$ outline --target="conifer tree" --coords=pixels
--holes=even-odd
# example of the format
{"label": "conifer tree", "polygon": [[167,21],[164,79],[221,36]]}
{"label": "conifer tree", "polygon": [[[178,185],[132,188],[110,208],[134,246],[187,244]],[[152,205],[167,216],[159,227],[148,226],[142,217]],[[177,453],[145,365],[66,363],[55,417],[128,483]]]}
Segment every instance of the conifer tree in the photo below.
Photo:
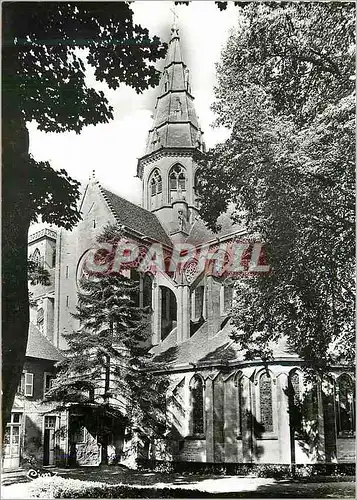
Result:
{"label": "conifer tree", "polygon": [[[64,351],[65,359],[59,363],[57,376],[53,386],[46,399],[60,402],[60,407],[79,405],[88,410],[88,414],[101,423],[98,434],[102,447],[102,464],[108,463],[108,438],[111,431],[109,422],[112,416],[126,424],[126,436],[134,434],[153,438],[161,433],[165,420],[165,382],[162,377],[158,379],[146,370],[150,360],[149,349],[149,310],[138,306],[138,298],[139,288],[137,283],[119,272],[109,272],[105,274],[87,277],[81,279],[81,290],[78,294],[77,312],[72,316],[81,323],[78,329],[64,336],[68,344],[68,349]],[[120,237],[120,232],[116,231],[117,242]],[[106,231],[100,239],[106,238]],[[108,229],[111,235],[113,229]]]}

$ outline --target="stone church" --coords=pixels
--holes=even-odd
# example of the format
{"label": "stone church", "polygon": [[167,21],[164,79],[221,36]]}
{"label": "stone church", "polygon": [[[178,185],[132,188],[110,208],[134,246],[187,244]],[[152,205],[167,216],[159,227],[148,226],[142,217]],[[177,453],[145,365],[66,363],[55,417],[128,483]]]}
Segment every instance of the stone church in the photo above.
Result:
{"label": "stone church", "polygon": [[[287,464],[342,463],[354,462],[355,436],[354,376],[351,368],[337,366],[328,380],[311,386],[305,384],[301,361],[295,354],[288,351],[284,342],[274,346],[274,360],[265,367],[260,360],[246,361],[235,342],[231,340],[230,306],[234,297],[232,286],[219,276],[201,272],[194,261],[179,274],[168,270],[151,274],[137,273],[142,292],[141,303],[152,305],[152,353],[154,362],[170,376],[167,414],[168,432],[151,447],[149,459],[184,463],[245,464]],[[200,218],[198,197],[195,190],[198,162],[205,150],[204,136],[196,114],[189,70],[184,62],[178,28],[173,25],[167,55],[158,91],[152,126],[149,131],[145,154],[138,160],[137,173],[142,183],[142,206],[135,205],[101,186],[99,180],[92,178],[86,187],[81,204],[82,220],[73,231],[47,229],[30,237],[29,254],[50,270],[53,286],[36,289],[37,306],[31,310],[31,323],[55,348],[65,348],[63,334],[78,327],[71,314],[75,310],[78,282],[88,250],[93,248],[97,236],[108,223],[120,224],[127,238],[145,247],[158,243],[168,253],[174,245],[186,244],[202,250],[244,238],[244,229],[234,224],[227,213],[220,217],[220,234],[212,233]],[[85,453],[89,439],[95,440],[83,421],[77,435],[77,456],[79,463],[100,463],[100,450],[89,459]],[[65,448],[64,455],[68,457],[71,445],[62,437],[57,446]],[[65,417],[59,415],[53,425],[58,428]],[[120,445],[113,439],[115,453],[120,455]],[[308,408],[303,416],[302,407]]]}

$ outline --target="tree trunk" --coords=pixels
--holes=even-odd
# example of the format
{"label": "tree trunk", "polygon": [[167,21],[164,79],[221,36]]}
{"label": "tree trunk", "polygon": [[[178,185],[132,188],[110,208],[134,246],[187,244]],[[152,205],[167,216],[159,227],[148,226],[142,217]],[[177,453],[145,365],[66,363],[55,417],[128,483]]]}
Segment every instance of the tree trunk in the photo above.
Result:
{"label": "tree trunk", "polygon": [[[104,410],[102,418],[102,448],[101,465],[108,465],[108,433],[106,413]],[[105,376],[104,399],[104,407],[106,408],[109,404],[109,398],[108,394],[110,390],[110,356],[106,356]]]}
{"label": "tree trunk", "polygon": [[[32,215],[30,211],[29,196],[28,161],[28,133],[23,116],[19,110],[15,112],[13,107],[10,111],[9,101],[3,107],[3,127],[2,136],[3,146],[2,157],[3,163],[2,206],[2,360],[3,414],[3,432],[9,420],[16,390],[20,382],[27,345],[29,321],[29,309],[27,267],[27,245],[28,231]],[[3,92],[3,100],[7,93]]]}

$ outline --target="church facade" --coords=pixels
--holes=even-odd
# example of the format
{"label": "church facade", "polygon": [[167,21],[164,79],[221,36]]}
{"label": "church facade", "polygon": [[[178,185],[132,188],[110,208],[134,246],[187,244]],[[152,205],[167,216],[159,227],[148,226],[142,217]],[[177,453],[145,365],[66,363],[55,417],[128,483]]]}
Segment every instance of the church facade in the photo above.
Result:
{"label": "church facade", "polygon": [[[198,256],[174,268],[169,265],[155,272],[134,270],[140,283],[142,305],[150,304],[152,311],[152,353],[157,372],[164,371],[170,376],[170,387],[167,396],[167,429],[162,438],[151,444],[148,458],[156,461],[195,462],[222,464],[280,464],[351,463],[355,460],[355,430],[354,375],[351,367],[337,366],[328,379],[312,385],[305,384],[301,360],[289,350],[283,341],[274,346],[274,361],[265,366],[261,360],[247,361],[230,337],[232,326],[229,314],[234,294],[231,280],[201,268]],[[199,201],[196,191],[198,163],[205,150],[203,135],[195,110],[189,71],[182,57],[178,28],[174,25],[159,87],[152,127],[149,131],[145,154],[138,160],[137,173],[142,182],[142,206],[135,205],[101,186],[93,177],[86,188],[81,204],[82,220],[73,231],[47,230],[29,240],[29,254],[44,261],[44,265],[50,269],[53,285],[50,292],[42,290],[37,293],[38,303],[31,311],[31,321],[54,347],[61,349],[66,348],[63,334],[79,327],[71,314],[75,310],[78,285],[88,254],[96,246],[96,238],[108,223],[122,226],[124,237],[146,250],[154,245],[172,259],[176,248],[194,249],[196,256],[208,252],[212,255],[224,245],[228,246],[244,239],[244,229],[234,224],[227,213],[220,218],[220,234],[211,233],[199,216]],[[87,429],[84,419],[77,433],[77,442],[64,444],[68,458],[72,446],[76,446],[80,464],[100,463],[100,451],[95,439]],[[119,434],[113,440],[113,454],[120,458],[124,443]]]}

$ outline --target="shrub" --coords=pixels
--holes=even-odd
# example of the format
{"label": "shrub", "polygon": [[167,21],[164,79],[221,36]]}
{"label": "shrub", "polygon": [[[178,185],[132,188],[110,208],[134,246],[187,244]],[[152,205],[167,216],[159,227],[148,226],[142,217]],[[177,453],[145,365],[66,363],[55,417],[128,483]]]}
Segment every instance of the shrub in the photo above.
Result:
{"label": "shrub", "polygon": [[[32,498],[38,498],[52,499],[57,498],[152,498],[187,498],[189,490],[181,488],[172,488],[166,487],[162,488],[158,488],[143,486],[133,486],[122,484],[109,485],[104,483],[63,478],[56,476],[49,478],[40,478],[33,481],[29,487],[29,492]],[[208,496],[201,492],[197,492],[199,497]]]}

